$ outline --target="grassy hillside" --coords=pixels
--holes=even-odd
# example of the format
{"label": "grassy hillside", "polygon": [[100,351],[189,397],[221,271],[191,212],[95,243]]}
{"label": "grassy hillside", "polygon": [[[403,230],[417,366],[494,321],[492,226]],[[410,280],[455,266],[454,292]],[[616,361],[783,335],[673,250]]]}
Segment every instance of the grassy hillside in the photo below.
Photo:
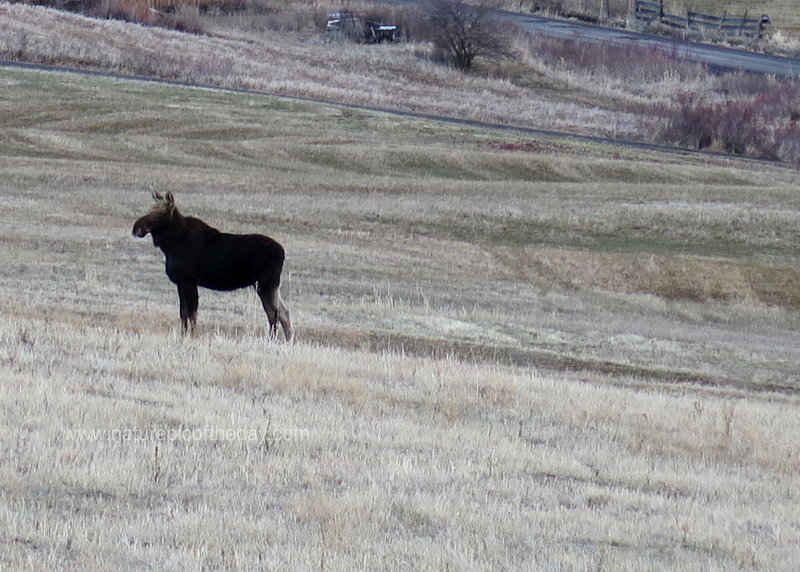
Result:
{"label": "grassy hillside", "polygon": [[546,89],[538,90],[541,73],[525,68],[528,85],[516,85],[504,77],[468,76],[428,61],[424,49],[414,44],[368,46],[345,42],[329,42],[317,32],[285,33],[271,29],[276,24],[262,15],[223,18],[209,29],[210,35],[195,35],[115,21],[99,20],[42,8],[0,3],[0,19],[5,31],[0,46],[0,58],[23,61],[51,63],[139,76],[156,77],[204,85],[239,88],[402,110],[444,114],[464,118],[563,129],[577,128],[590,133],[631,132],[632,117],[606,94],[581,95],[576,102],[561,82],[546,81]]}
{"label": "grassy hillside", "polygon": [[[799,383],[798,173],[773,164],[626,149],[438,123],[270,97],[2,68],[0,256],[0,404],[2,411],[0,490],[0,568],[375,569],[784,569],[799,556],[797,388]],[[176,295],[152,243],[129,236],[133,221],[150,207],[149,186],[173,190],[181,209],[227,231],[269,233],[288,250],[283,291],[299,337],[292,346],[263,339],[265,320],[254,292],[201,293],[198,338],[180,337]]]}
{"label": "grassy hillside", "polygon": [[[54,64],[132,76],[162,78],[198,85],[235,88],[318,99],[324,101],[585,134],[692,147],[703,146],[800,165],[800,130],[795,119],[800,113],[800,88],[796,82],[744,73],[717,75],[702,65],[684,62],[664,51],[629,46],[601,45],[520,34],[514,38],[515,56],[502,62],[479,62],[471,74],[460,73],[436,63],[429,44],[412,42],[389,45],[366,45],[331,40],[311,25],[324,7],[305,4],[305,11],[296,14],[290,9],[203,18],[208,34],[197,35],[121,22],[96,19],[17,4],[0,4],[0,24],[4,31],[0,46],[0,58],[26,62]],[[284,32],[285,18],[293,13],[303,24]]]}

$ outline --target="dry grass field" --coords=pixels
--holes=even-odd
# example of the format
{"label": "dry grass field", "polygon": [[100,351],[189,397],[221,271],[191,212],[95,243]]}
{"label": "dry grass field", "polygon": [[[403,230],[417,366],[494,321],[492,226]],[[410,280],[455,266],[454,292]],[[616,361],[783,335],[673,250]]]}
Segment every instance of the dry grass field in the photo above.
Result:
{"label": "dry grass field", "polygon": [[326,36],[315,23],[333,4],[328,0],[310,5],[296,2],[282,11],[259,3],[260,9],[226,16],[212,15],[201,17],[206,34],[192,34],[122,22],[96,19],[22,4],[0,4],[0,58],[30,63],[46,63],[128,76],[161,78],[198,85],[254,90],[267,93],[305,97],[323,101],[576,133],[686,146],[709,145],[717,151],[731,150],[800,166],[800,135],[796,120],[800,110],[800,90],[796,82],[748,74],[716,75],[703,65],[684,62],[664,51],[543,38],[520,33],[512,37],[516,56],[501,62],[480,61],[472,73],[464,74],[436,63],[430,44],[420,41],[375,46],[336,40]]}
{"label": "dry grass field", "polygon": [[[800,328],[800,173],[775,164],[687,154],[661,153],[446,124],[288,99],[3,67],[0,71],[0,202],[0,309],[0,569],[328,570],[664,570],[792,569],[800,554],[799,444]],[[133,221],[150,207],[149,187],[173,191],[181,209],[227,231],[268,233],[288,248],[283,291],[298,333],[294,345],[264,339],[265,320],[254,292],[201,293],[197,338],[181,338],[176,293],[164,274],[161,251],[130,234]]]}
{"label": "dry grass field", "polygon": [[[412,43],[378,46],[368,46],[345,42],[331,44],[315,30],[299,33],[274,31],[275,20],[253,15],[219,18],[209,24],[211,35],[193,35],[113,21],[99,20],[37,7],[0,3],[0,58],[60,65],[139,76],[155,77],[204,85],[255,90],[406,111],[434,113],[469,119],[602,134],[632,134],[635,118],[616,101],[620,96],[612,90],[613,78],[602,80],[602,91],[572,97],[566,80],[543,78],[541,72],[524,68],[527,83],[544,83],[545,90],[532,90],[502,77],[468,76],[426,60],[427,55],[418,53],[422,48]],[[629,97],[631,105],[640,104],[644,96],[637,92]],[[656,92],[664,91],[662,86],[652,86]]]}

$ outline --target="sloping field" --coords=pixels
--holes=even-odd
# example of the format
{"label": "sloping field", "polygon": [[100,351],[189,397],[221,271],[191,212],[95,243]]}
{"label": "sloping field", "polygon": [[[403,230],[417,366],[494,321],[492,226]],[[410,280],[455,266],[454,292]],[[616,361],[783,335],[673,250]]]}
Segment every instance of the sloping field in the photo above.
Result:
{"label": "sloping field", "polygon": [[[455,117],[596,134],[631,134],[635,120],[630,112],[619,109],[619,103],[605,95],[573,99],[559,90],[534,91],[507,81],[459,73],[414,54],[419,47],[410,43],[375,47],[349,43],[328,44],[318,35],[283,34],[267,29],[250,30],[241,22],[259,21],[252,16],[223,18],[219,33],[196,35],[116,21],[100,20],[44,8],[0,3],[0,59],[61,65],[143,77],[154,77],[202,85],[246,89],[405,111],[442,114]],[[536,84],[541,73],[526,72]]]}
{"label": "sloping field", "polygon": [[[671,570],[790,569],[800,554],[798,416],[800,297],[798,172],[767,163],[633,150],[438,123],[283,99],[74,75],[1,69],[0,212],[0,339],[0,569],[604,569]],[[201,293],[198,338],[180,337],[176,293],[164,274],[161,252],[129,234],[134,220],[150,207],[149,186],[173,191],[181,209],[227,231],[268,233],[288,248],[283,291],[298,333],[294,346],[264,339],[265,318],[254,292]]]}

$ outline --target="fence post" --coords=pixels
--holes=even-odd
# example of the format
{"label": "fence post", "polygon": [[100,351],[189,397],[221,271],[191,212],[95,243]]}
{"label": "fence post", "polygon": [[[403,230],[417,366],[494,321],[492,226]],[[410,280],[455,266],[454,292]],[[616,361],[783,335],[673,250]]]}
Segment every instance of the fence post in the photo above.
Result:
{"label": "fence post", "polygon": [[745,10],[745,12],[737,35],[741,37],[744,27],[746,23],[747,19],[748,10]]}

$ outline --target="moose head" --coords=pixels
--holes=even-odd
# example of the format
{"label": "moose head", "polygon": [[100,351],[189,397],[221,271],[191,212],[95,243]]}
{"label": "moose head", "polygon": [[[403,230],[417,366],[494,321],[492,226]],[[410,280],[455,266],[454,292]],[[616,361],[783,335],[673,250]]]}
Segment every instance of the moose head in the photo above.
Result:
{"label": "moose head", "polygon": [[135,222],[132,233],[137,237],[142,238],[150,234],[153,239],[154,246],[160,246],[160,238],[163,232],[180,221],[183,218],[176,208],[174,198],[170,190],[164,196],[152,189],[152,196],[155,202],[150,211]]}

